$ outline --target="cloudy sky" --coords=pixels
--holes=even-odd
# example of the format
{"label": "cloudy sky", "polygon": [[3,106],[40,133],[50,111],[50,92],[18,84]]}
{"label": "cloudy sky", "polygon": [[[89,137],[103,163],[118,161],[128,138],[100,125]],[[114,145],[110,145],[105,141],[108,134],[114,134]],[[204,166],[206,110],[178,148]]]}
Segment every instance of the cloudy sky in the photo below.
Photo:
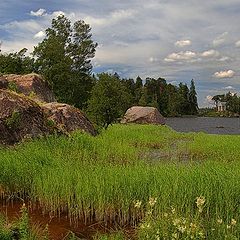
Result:
{"label": "cloudy sky", "polygon": [[239,29],[240,15],[240,0],[186,0],[182,1],[176,0],[95,0],[0,0],[0,40],[2,44],[1,48],[3,52],[17,51],[24,47],[28,48],[30,53],[36,44],[44,38],[44,30],[51,24],[51,19],[63,13],[73,21],[82,19],[91,25],[94,40],[99,44],[94,61],[94,72],[111,71],[118,72],[121,77],[135,77],[139,75],[143,78],[148,77],[165,77],[167,81],[176,84],[180,82],[189,83],[193,77],[196,84],[200,106],[210,106],[208,101],[211,96],[229,91],[238,93],[240,89],[240,33]]}

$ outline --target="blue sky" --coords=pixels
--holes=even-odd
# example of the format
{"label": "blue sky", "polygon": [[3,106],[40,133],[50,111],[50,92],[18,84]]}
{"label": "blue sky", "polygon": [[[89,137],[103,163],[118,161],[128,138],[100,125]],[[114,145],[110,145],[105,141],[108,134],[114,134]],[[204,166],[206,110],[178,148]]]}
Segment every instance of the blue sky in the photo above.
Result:
{"label": "blue sky", "polygon": [[135,77],[139,75],[143,78],[148,77],[165,77],[167,81],[176,84],[180,82],[189,83],[193,77],[196,84],[200,106],[211,106],[210,96],[230,91],[236,93],[240,92],[240,33],[239,29],[240,15],[240,0],[186,0],[182,1],[176,0],[117,0],[113,1],[107,0],[54,0],[0,0],[0,34],[1,48],[3,52],[18,51],[26,46],[32,52],[34,46],[44,38],[44,31],[51,23],[51,19],[63,13],[73,21],[82,19],[91,25],[94,40],[99,44],[93,63],[95,72],[107,71],[112,72],[118,72],[121,77]]}

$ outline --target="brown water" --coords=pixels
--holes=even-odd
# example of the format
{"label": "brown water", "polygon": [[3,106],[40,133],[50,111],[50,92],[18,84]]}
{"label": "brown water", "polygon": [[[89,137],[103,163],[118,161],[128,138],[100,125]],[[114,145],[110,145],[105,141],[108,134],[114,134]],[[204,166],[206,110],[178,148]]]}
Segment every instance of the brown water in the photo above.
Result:
{"label": "brown water", "polygon": [[[84,223],[71,224],[69,219],[66,215],[62,214],[61,216],[55,217],[50,216],[47,214],[43,215],[40,209],[36,208],[34,209],[27,204],[30,220],[31,224],[35,225],[38,228],[44,229],[48,223],[49,232],[51,240],[61,240],[66,238],[70,231],[74,232],[79,238],[84,239],[92,239],[93,235],[97,232],[105,233],[106,232],[110,232],[105,227],[98,223],[88,225],[82,224]],[[22,202],[10,202],[12,203],[0,202],[0,212],[6,216],[10,222],[15,220],[20,217],[20,210],[22,206]]]}
{"label": "brown water", "polygon": [[231,118],[217,117],[219,118],[211,117],[191,117],[187,118],[167,118],[166,120],[166,124],[175,130],[179,132],[203,132],[211,134],[225,134],[236,135],[240,134],[240,118]]}

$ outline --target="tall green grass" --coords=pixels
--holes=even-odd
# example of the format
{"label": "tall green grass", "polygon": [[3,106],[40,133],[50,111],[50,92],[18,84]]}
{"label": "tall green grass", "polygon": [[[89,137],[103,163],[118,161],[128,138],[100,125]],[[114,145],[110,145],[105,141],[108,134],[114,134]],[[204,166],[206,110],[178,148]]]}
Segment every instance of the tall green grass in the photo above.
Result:
{"label": "tall green grass", "polygon": [[[173,207],[182,217],[189,219],[198,219],[198,209],[195,202],[197,197],[204,196],[206,200],[200,223],[208,235],[214,240],[211,228],[216,228],[217,219],[221,218],[227,225],[233,219],[240,222],[240,147],[240,136],[226,136],[208,135],[201,133],[177,133],[166,126],[134,125],[114,125],[96,137],[92,137],[86,134],[74,133],[70,137],[58,136],[52,136],[21,144],[13,148],[0,149],[0,188],[2,199],[11,199],[22,198],[38,204],[45,211],[57,216],[62,212],[66,212],[72,221],[83,221],[87,223],[98,221],[111,226],[139,226],[140,221],[146,221],[149,198],[157,198],[151,217],[160,223],[163,213],[169,213]],[[240,230],[237,223],[234,234],[239,238]],[[141,207],[136,209],[136,201],[141,202]]]}

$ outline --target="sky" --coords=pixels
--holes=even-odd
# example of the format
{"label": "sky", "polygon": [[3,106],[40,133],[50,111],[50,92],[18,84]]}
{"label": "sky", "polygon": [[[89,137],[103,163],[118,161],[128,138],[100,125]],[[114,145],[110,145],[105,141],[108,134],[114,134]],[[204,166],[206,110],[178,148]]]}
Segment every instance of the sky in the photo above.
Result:
{"label": "sky", "polygon": [[117,72],[121,77],[136,78],[139,74],[142,78],[151,77],[164,77],[168,82],[176,85],[182,82],[189,84],[192,78],[194,79],[198,96],[199,107],[212,107],[211,96],[228,92],[239,93],[240,89],[240,33],[239,29],[240,15],[240,0],[186,0],[182,1],[176,0],[94,0],[0,0],[0,32],[1,50],[6,53],[18,51],[25,47],[31,52],[36,45],[45,38],[45,29],[51,25],[51,20],[61,14],[65,14],[72,22],[82,19],[92,27],[93,38],[98,44],[96,55],[93,61],[93,72]]}

